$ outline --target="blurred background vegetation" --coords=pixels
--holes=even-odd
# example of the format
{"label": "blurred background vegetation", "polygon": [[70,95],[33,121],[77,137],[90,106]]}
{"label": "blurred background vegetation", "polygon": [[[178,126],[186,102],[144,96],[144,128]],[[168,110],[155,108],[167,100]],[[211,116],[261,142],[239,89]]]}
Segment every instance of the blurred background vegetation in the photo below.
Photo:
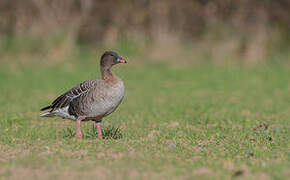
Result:
{"label": "blurred background vegetation", "polygon": [[102,51],[106,49],[112,49],[120,51],[127,56],[141,55],[154,60],[163,59],[167,61],[171,59],[184,64],[208,61],[218,64],[230,63],[239,63],[247,65],[254,65],[270,61],[287,63],[289,58],[290,40],[290,1],[284,0],[262,0],[258,1],[248,0],[187,0],[171,1],[161,0],[157,1],[151,0],[109,0],[105,1],[93,0],[10,0],[0,0],[0,41],[1,61],[10,60],[11,54],[17,54],[26,63],[35,59],[39,59],[39,55],[52,62],[59,61],[65,57],[70,57],[84,51],[84,46],[89,52]]}
{"label": "blurred background vegetation", "polygon": [[[287,179],[290,174],[290,158],[289,153],[290,121],[290,0],[284,0],[138,0],[0,0],[0,170],[0,179],[124,179],[195,179],[203,179],[231,179],[238,177],[245,179]],[[124,100],[116,112],[104,119],[103,128],[108,132],[112,131],[112,127],[119,127],[123,138],[116,140],[108,139],[101,141],[95,140],[91,122],[83,123],[82,128],[86,135],[83,141],[74,140],[75,124],[70,121],[64,121],[59,118],[45,119],[39,117],[39,109],[70,88],[87,79],[100,78],[99,67],[99,59],[104,50],[114,50],[127,60],[128,64],[115,67],[114,72],[125,82],[126,92]]]}

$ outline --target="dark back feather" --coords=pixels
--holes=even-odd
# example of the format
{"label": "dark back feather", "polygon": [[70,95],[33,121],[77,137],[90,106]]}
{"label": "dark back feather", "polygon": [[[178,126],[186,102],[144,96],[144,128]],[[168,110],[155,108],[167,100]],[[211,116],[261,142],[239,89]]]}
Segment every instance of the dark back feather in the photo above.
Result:
{"label": "dark back feather", "polygon": [[65,93],[61,95],[52,102],[51,105],[48,106],[41,109],[41,111],[49,109],[52,111],[59,108],[63,108],[69,105],[70,102],[75,98],[86,92],[91,88],[94,86],[97,81],[98,80],[87,80],[74,87]]}

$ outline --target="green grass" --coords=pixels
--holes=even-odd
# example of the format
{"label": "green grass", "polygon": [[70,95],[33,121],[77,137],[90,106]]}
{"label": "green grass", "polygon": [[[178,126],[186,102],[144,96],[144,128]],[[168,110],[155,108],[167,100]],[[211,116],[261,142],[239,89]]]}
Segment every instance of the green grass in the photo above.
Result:
{"label": "green grass", "polygon": [[170,63],[166,64],[148,62],[144,59],[130,58],[128,65],[120,65],[113,70],[123,79],[126,86],[126,94],[122,104],[114,113],[103,120],[103,127],[109,137],[118,128],[119,138],[107,138],[101,141],[95,138],[95,133],[92,122],[83,123],[84,140],[79,140],[73,137],[75,130],[75,123],[61,118],[43,119],[39,118],[39,109],[47,104],[60,94],[83,80],[100,77],[99,70],[95,64],[95,58],[89,55],[71,60],[65,60],[60,63],[47,64],[42,61],[35,63],[24,63],[18,64],[18,60],[0,62],[0,128],[0,179],[95,179],[186,179],[199,178],[212,179],[217,178],[230,179],[236,177],[254,179],[259,178],[286,179],[290,172],[289,140],[290,98],[290,70],[286,67],[275,65],[265,65],[252,68],[242,68],[238,66],[224,66],[202,65],[176,66]]}

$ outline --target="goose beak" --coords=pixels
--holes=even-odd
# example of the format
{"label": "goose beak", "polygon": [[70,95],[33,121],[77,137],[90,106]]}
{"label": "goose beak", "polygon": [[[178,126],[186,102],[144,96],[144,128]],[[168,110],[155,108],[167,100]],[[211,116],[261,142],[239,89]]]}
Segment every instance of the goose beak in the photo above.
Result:
{"label": "goose beak", "polygon": [[118,62],[121,63],[127,63],[127,61],[120,57],[119,59],[118,57]]}

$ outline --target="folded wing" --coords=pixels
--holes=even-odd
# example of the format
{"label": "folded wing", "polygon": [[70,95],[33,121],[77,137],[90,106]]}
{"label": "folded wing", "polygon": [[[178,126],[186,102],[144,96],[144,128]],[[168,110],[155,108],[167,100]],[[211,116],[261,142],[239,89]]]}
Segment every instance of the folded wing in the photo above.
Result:
{"label": "folded wing", "polygon": [[50,109],[50,112],[52,112],[58,109],[61,109],[67,107],[73,99],[78,97],[88,92],[97,82],[97,80],[87,80],[74,87],[65,93],[61,95],[52,102],[51,105],[48,106],[41,109],[41,111],[43,111],[49,109]]}

